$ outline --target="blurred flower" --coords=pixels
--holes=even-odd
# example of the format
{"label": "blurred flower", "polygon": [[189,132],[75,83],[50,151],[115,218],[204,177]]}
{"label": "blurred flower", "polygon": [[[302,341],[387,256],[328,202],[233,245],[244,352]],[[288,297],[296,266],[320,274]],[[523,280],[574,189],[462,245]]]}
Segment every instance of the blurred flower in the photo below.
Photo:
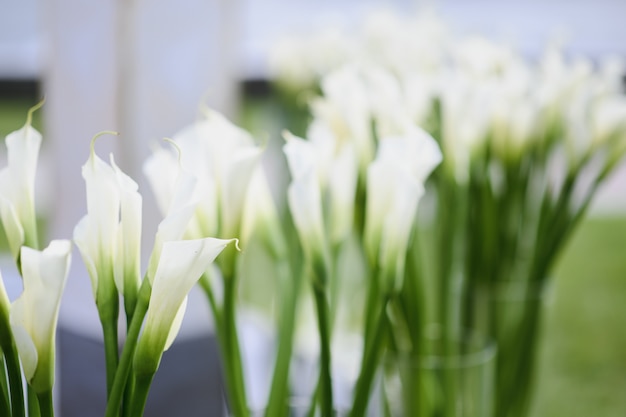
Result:
{"label": "blurred flower", "polygon": [[144,170],[156,195],[162,212],[172,198],[172,178],[176,178],[176,170],[182,167],[196,178],[193,197],[198,203],[188,231],[190,237],[223,236],[236,236],[240,235],[241,221],[249,182],[257,167],[263,149],[255,145],[254,140],[247,132],[235,126],[218,113],[207,110],[206,117],[175,135],[173,139],[180,152],[180,167],[176,162],[176,157],[173,153],[157,150],[145,163]]}
{"label": "blurred flower", "polygon": [[313,166],[310,166],[294,178],[288,189],[288,203],[295,225],[297,231],[306,256],[311,260],[316,267],[328,266],[327,241],[322,210],[322,198],[320,188],[319,180]]}
{"label": "blurred flower", "polygon": [[38,251],[24,246],[21,251],[22,272],[24,283],[24,291],[11,307],[11,323],[27,381],[38,393],[51,390],[54,382],[55,346],[55,336],[60,303],[71,261],[71,242],[67,240],[53,240],[44,251]]}
{"label": "blurred flower", "polygon": [[398,290],[404,273],[404,264],[412,227],[416,217],[418,202],[424,192],[423,184],[432,171],[441,161],[441,153],[433,138],[417,127],[411,135],[385,138],[381,139],[377,156],[368,169],[365,229],[365,249],[370,264],[374,269],[381,268],[392,281],[386,283],[385,290],[390,291]]}

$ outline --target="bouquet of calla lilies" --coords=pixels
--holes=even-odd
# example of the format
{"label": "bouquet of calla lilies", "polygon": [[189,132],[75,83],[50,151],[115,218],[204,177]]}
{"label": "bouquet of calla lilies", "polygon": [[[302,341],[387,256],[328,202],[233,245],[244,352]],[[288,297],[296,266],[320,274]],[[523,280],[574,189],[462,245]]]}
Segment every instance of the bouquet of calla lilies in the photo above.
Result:
{"label": "bouquet of calla lilies", "polygon": [[[141,417],[163,355],[177,337],[187,305],[187,295],[196,284],[206,294],[223,367],[228,416],[286,417],[295,411],[299,415],[396,416],[398,405],[391,403],[401,397],[402,416],[456,416],[461,405],[474,404],[452,373],[439,369],[432,374],[397,373],[389,386],[400,385],[401,393],[387,397],[384,378],[393,358],[408,358],[413,366],[427,354],[425,336],[436,334],[436,356],[457,358],[466,353],[457,342],[468,329],[496,340],[495,400],[482,410],[480,417],[527,415],[541,315],[541,299],[555,261],[598,190],[626,154],[626,98],[618,79],[624,68],[612,61],[595,67],[585,60],[569,61],[556,48],[549,48],[543,59],[531,64],[506,47],[481,39],[453,40],[437,21],[422,20],[419,30],[385,15],[367,22],[363,42],[342,39],[335,32],[319,44],[320,59],[328,58],[303,75],[306,68],[287,68],[281,87],[306,100],[307,112],[297,123],[297,132],[283,132],[282,154],[290,175],[284,203],[275,200],[262,161],[269,149],[222,115],[206,108],[196,122],[156,146],[143,167],[163,217],[147,265],[141,267],[142,199],[137,183],[117,166],[112,154],[107,162],[96,154],[98,142],[118,133],[100,132],[93,139],[82,171],[86,186],[87,214],[75,225],[73,240],[55,240],[40,250],[33,193],[41,135],[31,125],[31,110],[25,126],[7,137],[8,165],[0,172],[0,217],[13,259],[23,279],[23,294],[11,303],[0,279],[0,416],[52,417],[56,322],[71,260],[72,243],[77,246],[90,280],[101,325],[106,363],[106,417]],[[252,404],[239,319],[242,286],[271,282],[272,294],[266,302],[274,314],[275,358],[267,396],[262,404]],[[307,318],[316,378],[311,387],[292,377]],[[347,367],[344,335],[354,336]],[[118,341],[119,316],[126,321],[126,336]],[[265,264],[256,267],[250,248],[262,254]],[[349,53],[330,51],[325,55],[320,44]]]}
{"label": "bouquet of calla lilies", "polygon": [[[541,59],[533,63],[517,54],[510,46],[479,37],[456,37],[436,18],[426,15],[409,20],[385,12],[368,18],[359,30],[348,35],[334,32],[335,42],[324,44],[328,50],[311,50],[323,63],[309,64],[310,58],[298,60],[304,45],[319,44],[328,34],[315,34],[309,39],[290,39],[277,46],[274,56],[276,84],[281,94],[309,98],[310,133],[323,119],[339,140],[355,143],[362,173],[370,155],[382,156],[387,146],[383,136],[395,133],[402,123],[422,126],[440,145],[443,159],[427,184],[427,201],[406,251],[409,270],[395,307],[390,309],[395,337],[388,346],[418,360],[424,331],[436,324],[440,356],[462,355],[456,342],[465,332],[479,332],[494,339],[498,346],[495,386],[494,414],[498,416],[523,416],[528,414],[543,301],[555,261],[593,201],[593,197],[619,165],[626,152],[626,98],[623,81],[626,65],[613,57],[595,64],[583,58],[568,60],[556,45],[550,45]],[[431,414],[422,407],[430,400],[411,385],[414,406],[410,415],[454,415],[455,393],[444,388],[440,414]],[[367,168],[367,198],[363,199],[364,177],[359,177],[356,198],[371,215],[370,197],[391,205],[392,194],[378,197],[370,185],[370,175],[375,176],[377,162]],[[433,167],[405,150],[392,163],[398,167],[409,156],[414,170],[430,172]],[[369,257],[370,248],[385,238],[379,234],[373,239],[365,233],[365,247],[370,269],[378,268]],[[399,176],[386,180],[384,191],[391,193]],[[304,66],[304,76],[294,77],[294,66]]]}
{"label": "bouquet of calla lilies", "polygon": [[[105,345],[108,404],[106,416],[142,416],[151,382],[164,352],[171,344],[179,329],[185,309],[187,294],[221,252],[237,239],[196,238],[183,239],[196,206],[191,189],[192,178],[181,173],[174,181],[179,184],[165,217],[159,226],[149,264],[143,279],[140,274],[141,196],[137,191],[137,184],[117,167],[112,156],[109,165],[95,154],[96,135],[92,141],[91,152],[82,172],[87,188],[87,214],[74,229],[74,240],[80,251],[92,282],[93,294],[102,324]],[[69,270],[72,244],[69,240],[54,240],[43,251],[39,250],[34,205],[34,183],[41,136],[30,124],[32,109],[25,127],[7,136],[8,165],[0,174],[1,181],[2,221],[12,253],[23,279],[24,292],[11,305],[2,284],[0,288],[0,299],[2,315],[0,328],[4,370],[0,398],[1,414],[8,416],[53,416],[52,390],[54,382],[55,346],[55,333],[61,297]],[[120,294],[123,298],[128,329],[120,357],[117,336]],[[28,385],[24,391],[22,377]]]}
{"label": "bouquet of calla lilies", "polygon": [[[442,159],[435,140],[410,120],[380,121],[387,129],[354,140],[351,132],[341,137],[327,119],[320,117],[309,129],[307,140],[286,133],[284,151],[291,173],[286,221],[280,218],[260,162],[264,150],[250,135],[215,112],[206,109],[201,119],[158,147],[143,166],[164,217],[158,227],[149,261],[142,275],[140,261],[142,199],[137,184],[117,166],[112,154],[107,164],[96,153],[97,142],[116,132],[103,132],[93,137],[89,156],[82,169],[87,191],[87,213],[75,226],[73,239],[86,266],[102,328],[106,358],[107,416],[142,416],[152,381],[162,357],[175,338],[185,311],[187,294],[197,282],[210,305],[223,364],[229,414],[246,417],[251,413],[237,322],[239,288],[242,277],[239,248],[257,242],[273,262],[276,284],[275,304],[279,306],[276,360],[265,411],[266,416],[286,416],[293,395],[289,375],[302,296],[312,295],[319,337],[319,381],[304,403],[311,412],[330,417],[338,407],[333,398],[333,338],[338,309],[336,302],[341,260],[347,247],[357,248],[355,261],[363,272],[358,278],[367,289],[360,372],[354,382],[354,402],[347,410],[354,416],[365,415],[389,331],[388,305],[396,301],[405,283],[405,260],[426,178]],[[2,201],[2,219],[13,254],[24,279],[24,294],[11,306],[3,291],[2,348],[7,371],[2,400],[6,415],[52,416],[53,412],[54,338],[60,298],[70,264],[71,241],[54,241],[42,252],[37,252],[33,189],[40,136],[28,123],[25,128],[8,136],[9,165],[0,176],[27,180],[27,184],[6,181]],[[118,321],[122,310],[127,324],[123,344],[118,338]],[[22,389],[22,373],[28,384],[26,394]]]}

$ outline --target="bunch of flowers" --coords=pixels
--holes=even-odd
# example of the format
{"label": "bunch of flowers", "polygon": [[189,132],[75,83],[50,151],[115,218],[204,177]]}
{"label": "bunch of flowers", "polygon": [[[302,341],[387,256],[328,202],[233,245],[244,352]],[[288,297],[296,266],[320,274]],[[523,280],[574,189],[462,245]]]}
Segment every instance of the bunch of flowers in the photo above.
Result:
{"label": "bunch of flowers", "polygon": [[[89,158],[83,167],[83,174],[87,187],[87,215],[76,225],[73,238],[80,251],[91,279],[94,297],[102,325],[105,347],[107,390],[107,416],[142,415],[150,385],[162,357],[177,335],[185,309],[187,294],[221,251],[236,239],[199,238],[183,241],[183,236],[196,206],[191,191],[192,178],[181,175],[174,180],[179,184],[164,219],[159,226],[149,265],[142,280],[140,273],[141,196],[137,191],[137,184],[117,167],[112,156],[109,165],[95,154],[96,135],[93,139]],[[1,379],[0,405],[3,416],[52,416],[54,412],[52,391],[54,382],[55,336],[60,302],[70,265],[72,243],[68,240],[54,240],[43,251],[39,251],[34,204],[34,183],[41,136],[30,124],[32,108],[25,127],[7,136],[9,163],[0,173],[2,210],[2,223],[17,267],[23,278],[24,292],[11,304],[2,284],[0,288],[2,353],[6,371]],[[124,301],[124,309],[128,326],[121,356],[119,356],[117,335],[120,295]],[[27,395],[23,389],[22,375],[27,383]]]}
{"label": "bunch of flowers", "polygon": [[[427,16],[408,20],[388,14],[368,19],[360,30],[337,45],[353,45],[341,63],[329,59],[326,73],[313,72],[296,90],[280,68],[289,68],[284,46],[277,47],[277,84],[281,91],[292,87],[292,94],[318,90],[322,98],[308,99],[313,128],[320,118],[326,120],[339,138],[353,137],[363,162],[385,141],[374,140],[371,132],[392,131],[401,119],[422,126],[440,144],[444,160],[429,181],[427,197],[431,198],[408,252],[417,288],[403,290],[403,297],[412,297],[418,307],[405,309],[404,317],[412,329],[424,329],[430,322],[440,325],[442,354],[456,353],[453,340],[466,329],[480,330],[498,341],[495,415],[524,415],[528,412],[543,295],[557,257],[585,214],[599,188],[616,169],[626,152],[626,97],[623,90],[624,65],[617,59],[607,59],[596,65],[582,57],[568,61],[556,45],[550,45],[541,59],[530,63],[509,46],[478,37],[456,37],[437,20]],[[416,349],[417,343],[410,343],[408,350]],[[332,51],[319,56],[335,56]]]}

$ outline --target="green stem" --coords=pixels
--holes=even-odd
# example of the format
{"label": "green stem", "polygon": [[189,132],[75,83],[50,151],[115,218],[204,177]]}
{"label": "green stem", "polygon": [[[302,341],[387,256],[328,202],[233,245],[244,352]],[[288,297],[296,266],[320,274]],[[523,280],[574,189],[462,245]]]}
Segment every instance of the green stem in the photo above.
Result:
{"label": "green stem", "polygon": [[132,399],[134,394],[134,390],[135,380],[134,378],[130,378],[127,382],[126,386],[124,390],[122,406],[122,417],[133,417],[131,410]]}
{"label": "green stem", "polygon": [[286,282],[291,282],[290,288],[286,292],[288,295],[282,306],[281,317],[279,328],[279,342],[273,376],[272,384],[265,415],[267,417],[284,417],[286,413],[286,405],[285,400],[288,395],[289,371],[293,347],[293,339],[295,327],[295,320],[298,301],[302,279],[300,276],[289,277],[290,272],[290,268],[283,263],[280,272],[286,276],[283,277]]}
{"label": "green stem", "polygon": [[24,399],[24,393],[21,368],[16,345],[10,325],[8,312],[2,312],[0,319],[0,333],[2,336],[0,339],[0,346],[4,353],[9,385],[11,408],[12,406],[12,416],[17,417],[25,417],[26,413]]}
{"label": "green stem", "polygon": [[[233,378],[235,374],[231,366],[231,349],[230,351],[227,335],[224,329],[225,325],[223,318],[223,313],[219,306],[212,290],[209,275],[203,274],[199,281],[200,286],[205,293],[212,311],[217,339],[219,346],[220,354],[224,368],[224,380],[226,387],[227,396],[229,401],[233,401],[236,390],[236,384]],[[233,408],[233,404],[228,407]]]}
{"label": "green stem", "polygon": [[29,417],[41,417],[39,406],[39,401],[35,392],[29,385],[27,389],[28,405],[28,413]]}
{"label": "green stem", "polygon": [[386,312],[388,299],[386,296],[382,303],[375,326],[373,333],[369,351],[365,352],[365,356],[359,377],[357,383],[350,417],[360,417],[364,416],[368,405],[371,388],[373,380],[381,355],[387,327]]}
{"label": "green stem", "polygon": [[230,402],[232,409],[232,414],[237,417],[247,417],[249,413],[247,406],[242,363],[236,324],[235,304],[236,300],[236,273],[229,276],[225,276],[223,319],[224,324],[223,329],[226,347],[230,355],[226,358],[226,371],[230,374],[231,382]]}
{"label": "green stem", "polygon": [[54,411],[52,389],[41,393],[37,393],[39,408],[41,417],[54,417]]}
{"label": "green stem", "polygon": [[134,417],[139,417],[143,416],[151,384],[155,374],[151,372],[151,374],[141,376],[141,377],[134,378],[134,384],[133,399],[130,405],[130,415]]}
{"label": "green stem", "polygon": [[107,395],[108,397],[111,392],[119,360],[118,342],[118,338],[117,315],[113,314],[114,317],[101,317],[102,326],[104,338],[105,357],[106,365]]}
{"label": "green stem", "polygon": [[331,367],[330,337],[329,320],[329,308],[324,289],[321,285],[315,285],[313,290],[316,306],[320,338],[320,387],[321,417],[332,417],[333,403]]}
{"label": "green stem", "polygon": [[144,278],[139,294],[139,296],[135,310],[133,314],[133,319],[127,335],[117,371],[114,378],[112,389],[109,396],[105,413],[105,417],[115,417],[119,415],[122,398],[126,385],[139,335],[150,301],[151,287],[149,280]]}
{"label": "green stem", "polygon": [[1,372],[0,383],[1,387],[0,394],[0,415],[11,416],[11,408],[9,400],[8,382],[6,378],[6,370],[4,357],[0,353],[0,374]]}

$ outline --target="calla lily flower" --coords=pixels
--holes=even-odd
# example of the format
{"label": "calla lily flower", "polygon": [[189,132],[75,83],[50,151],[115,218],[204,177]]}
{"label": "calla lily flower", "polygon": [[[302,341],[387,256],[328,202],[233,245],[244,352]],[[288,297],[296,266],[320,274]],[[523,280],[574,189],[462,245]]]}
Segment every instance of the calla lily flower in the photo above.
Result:
{"label": "calla lily flower", "polygon": [[88,214],[81,219],[74,229],[74,240],[79,249],[90,276],[95,300],[99,302],[104,293],[108,298],[113,292],[110,286],[116,286],[123,295],[127,289],[136,292],[140,281],[140,271],[141,211],[142,199],[137,190],[137,184],[117,167],[111,154],[110,166],[95,154],[94,146],[97,135],[92,142],[90,157],[82,169],[82,174],[86,184]]}
{"label": "calla lily flower", "polygon": [[381,138],[377,157],[368,168],[365,231],[365,249],[371,266],[375,269],[379,266],[391,280],[385,289],[392,291],[398,290],[404,273],[404,261],[419,200],[424,192],[423,182],[441,160],[441,154],[433,139],[423,131],[417,129],[412,136]]}
{"label": "calla lily flower", "polygon": [[292,182],[288,189],[288,204],[302,245],[305,252],[314,265],[327,265],[327,254],[325,232],[322,211],[322,201],[319,184],[316,177],[316,173],[311,169]]}
{"label": "calla lily flower", "polygon": [[26,247],[21,248],[21,261],[24,284],[24,291],[11,307],[11,324],[27,382],[39,393],[51,390],[54,382],[55,335],[61,298],[66,282],[71,259],[71,242],[67,240],[53,240],[44,251],[39,251]]}
{"label": "calla lily flower", "polygon": [[[174,141],[180,150],[181,166],[197,178],[194,196],[198,203],[189,230],[189,237],[195,238],[210,236],[235,236],[240,234],[241,222],[248,186],[260,160],[262,149],[255,145],[253,138],[245,131],[235,126],[217,112],[207,111],[206,118],[186,128],[174,136]],[[168,193],[157,190],[168,183],[150,179],[156,195],[165,195]],[[149,167],[154,164],[150,158],[146,164],[146,172],[149,176],[156,176]],[[172,175],[162,171],[156,175]]]}
{"label": "calla lily flower", "polygon": [[0,214],[13,259],[18,259],[21,246],[38,247],[37,238],[36,219],[34,201],[34,187],[37,162],[42,138],[41,134],[30,125],[30,113],[28,121],[22,129],[13,132],[6,137],[6,143],[8,154],[8,165],[0,171]]}
{"label": "calla lily flower", "polygon": [[[194,198],[197,182],[197,178],[191,173],[182,167],[180,163],[165,169],[157,164],[162,158],[153,158],[144,166],[144,170],[153,188],[162,194],[160,198],[165,217],[160,223],[158,227],[152,252],[149,261],[147,276],[151,283],[153,283],[164,242],[181,240],[185,233],[197,207],[197,202]],[[163,153],[163,160],[166,168],[169,162]],[[181,150],[175,145],[178,152]]]}
{"label": "calla lily flower", "polygon": [[156,271],[153,280],[150,301],[145,321],[143,333],[139,341],[135,355],[135,366],[138,373],[146,372],[151,373],[155,372],[158,366],[162,352],[168,349],[175,338],[180,327],[186,306],[187,295],[200,277],[224,248],[236,239],[225,240],[210,238],[192,240],[170,241],[163,243]]}
{"label": "calla lily flower", "polygon": [[327,243],[326,230],[323,211],[321,172],[319,165],[323,163],[318,154],[318,150],[313,143],[286,133],[287,144],[283,147],[292,176],[292,181],[288,189],[288,203],[294,222],[297,231],[305,253],[311,261],[318,265],[325,265],[327,260]]}
{"label": "calla lily flower", "polygon": [[273,200],[267,179],[264,171],[260,165],[255,173],[252,177],[248,189],[247,199],[244,209],[242,221],[240,242],[241,241],[244,248],[253,235],[259,237],[269,250],[275,259],[284,259],[288,256],[286,243],[282,234],[280,221],[276,206]]}

